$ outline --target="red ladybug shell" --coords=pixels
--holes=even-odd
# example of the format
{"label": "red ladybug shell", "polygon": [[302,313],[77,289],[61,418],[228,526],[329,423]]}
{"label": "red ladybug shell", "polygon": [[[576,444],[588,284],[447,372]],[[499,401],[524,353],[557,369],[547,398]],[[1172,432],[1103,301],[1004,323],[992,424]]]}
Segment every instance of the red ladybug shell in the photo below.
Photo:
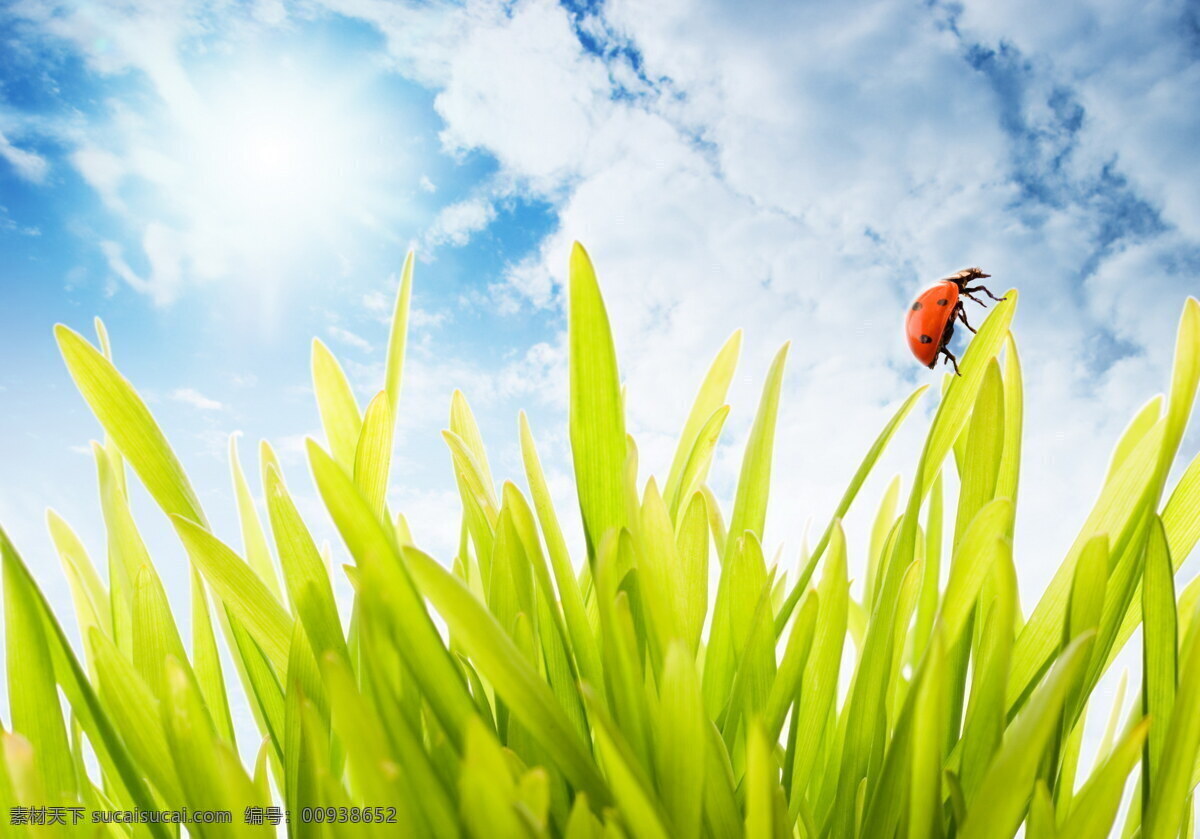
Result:
{"label": "red ladybug shell", "polygon": [[943,280],[935,283],[918,295],[906,314],[905,330],[909,346],[915,357],[928,367],[933,368],[944,332],[953,315],[959,296],[958,285],[951,281]]}

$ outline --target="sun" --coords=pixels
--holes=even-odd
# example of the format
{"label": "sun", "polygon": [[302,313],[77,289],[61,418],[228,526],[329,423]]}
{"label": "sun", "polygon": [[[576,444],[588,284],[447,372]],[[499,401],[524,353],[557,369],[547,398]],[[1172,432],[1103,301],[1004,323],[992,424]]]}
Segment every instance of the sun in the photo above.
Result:
{"label": "sun", "polygon": [[383,168],[394,168],[394,161],[384,162],[380,139],[386,133],[352,82],[327,74],[276,66],[267,68],[247,67],[224,72],[198,85],[185,117],[179,123],[176,154],[184,187],[175,198],[189,205],[181,209],[210,235],[275,265],[281,253],[302,251],[315,240],[334,238],[345,231],[347,220],[360,217],[376,200]]}

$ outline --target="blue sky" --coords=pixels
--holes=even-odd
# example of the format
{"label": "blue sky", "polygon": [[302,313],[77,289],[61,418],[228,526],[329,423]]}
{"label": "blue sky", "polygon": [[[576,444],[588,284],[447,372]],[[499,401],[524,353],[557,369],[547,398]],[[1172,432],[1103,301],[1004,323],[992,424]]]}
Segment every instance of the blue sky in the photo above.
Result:
{"label": "blue sky", "polygon": [[[300,443],[320,430],[308,383],[309,341],[317,335],[342,358],[364,404],[381,385],[387,314],[405,250],[418,249],[411,344],[390,500],[410,517],[418,540],[448,558],[459,512],[440,430],[455,386],[476,408],[499,477],[517,477],[516,410],[528,409],[564,508],[570,508],[561,287],[570,240],[588,245],[607,293],[645,473],[662,472],[706,361],[736,327],[747,331],[726,444],[719,450],[713,483],[728,494],[764,368],[782,341],[793,341],[778,445],[776,495],[767,538],[793,558],[807,519],[822,525],[862,453],[901,397],[932,376],[910,359],[899,328],[904,305],[923,283],[975,263],[1023,294],[1016,327],[1029,387],[1017,552],[1027,607],[1045,583],[1087,511],[1116,437],[1137,408],[1165,386],[1175,325],[1186,295],[1200,290],[1200,32],[1195,5],[1181,2],[949,3],[489,2],[49,2],[14,0],[0,15],[0,517],[65,615],[70,601],[43,523],[48,505],[66,516],[98,559],[104,544],[87,442],[100,433],[58,359],[50,328],[59,321],[86,332],[97,314],[109,325],[118,365],[147,398],[190,473],[221,536],[238,545],[225,451],[234,431],[251,470],[254,441],[270,438],[323,534],[333,537],[308,489]],[[138,511],[177,603],[185,604],[185,559],[156,510],[140,498]],[[893,473],[911,468],[917,422],[866,490],[864,510],[847,524],[861,560],[870,511]],[[1183,448],[1190,457],[1200,442],[1193,428]]]}

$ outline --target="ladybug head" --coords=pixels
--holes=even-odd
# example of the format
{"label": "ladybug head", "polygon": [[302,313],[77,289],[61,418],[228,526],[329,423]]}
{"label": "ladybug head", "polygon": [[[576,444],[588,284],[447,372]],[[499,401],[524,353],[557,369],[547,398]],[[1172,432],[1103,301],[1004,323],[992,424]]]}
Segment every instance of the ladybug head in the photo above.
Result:
{"label": "ladybug head", "polygon": [[991,275],[984,273],[980,267],[970,267],[962,270],[953,275],[944,278],[944,281],[954,282],[961,291],[969,282],[990,277]]}

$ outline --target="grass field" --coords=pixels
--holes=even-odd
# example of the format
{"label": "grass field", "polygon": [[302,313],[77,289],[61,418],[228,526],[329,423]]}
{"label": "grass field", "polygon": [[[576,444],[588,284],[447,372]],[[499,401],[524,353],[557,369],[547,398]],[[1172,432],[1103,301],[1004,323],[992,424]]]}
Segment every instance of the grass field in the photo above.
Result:
{"label": "grass field", "polygon": [[[307,443],[311,475],[289,474],[290,483],[313,481],[353,563],[339,568],[315,545],[269,444],[259,450],[264,521],[243,468],[232,460],[242,534],[215,534],[171,446],[133,386],[114,368],[102,325],[97,346],[61,325],[56,334],[67,368],[106,434],[94,448],[107,541],[106,561],[94,564],[65,520],[50,516],[50,531],[70,582],[84,649],[76,651],[8,537],[1,536],[10,718],[4,726],[0,792],[6,822],[16,806],[78,806],[98,810],[229,809],[233,824],[186,826],[192,836],[270,835],[278,828],[243,824],[246,806],[286,807],[291,836],[584,837],[926,837],[1064,839],[1193,836],[1192,793],[1200,777],[1200,581],[1176,591],[1175,572],[1200,538],[1200,457],[1169,485],[1200,378],[1200,302],[1185,303],[1168,394],[1148,401],[1118,442],[1104,486],[1077,488],[1097,502],[1040,601],[1022,610],[1012,546],[1021,459],[1022,375],[1010,328],[1019,302],[1015,290],[988,315],[941,394],[906,493],[888,492],[876,516],[868,557],[848,557],[840,519],[925,387],[905,401],[863,458],[820,539],[789,574],[762,546],[786,346],[767,372],[732,503],[722,508],[706,483],[739,353],[738,336],[721,348],[702,382],[668,472],[646,478],[626,430],[620,376],[602,295],[587,254],[577,245],[569,258],[570,441],[585,543],[568,545],[548,488],[529,423],[520,418],[524,474],[497,486],[466,398],[456,392],[445,434],[462,500],[462,537],[456,556],[430,557],[413,543],[405,517],[386,503],[412,281],[411,255],[403,272],[382,388],[365,408],[357,402],[336,358],[317,341],[311,371],[326,439]],[[192,625],[180,627],[129,508],[127,486],[139,480],[173,524],[191,560]],[[1097,683],[1132,637],[1143,663],[1129,714],[1091,701]],[[227,696],[244,691],[262,736],[256,762],[242,765]],[[177,826],[26,827],[30,835],[179,836]],[[1080,766],[1084,716],[1110,718],[1096,761]],[[334,597],[334,575],[346,574],[355,591],[352,615],[344,622]],[[863,580],[861,602],[850,594],[850,576]],[[1132,788],[1132,803],[1117,817],[1123,790]],[[221,643],[237,667],[222,668]]]}

